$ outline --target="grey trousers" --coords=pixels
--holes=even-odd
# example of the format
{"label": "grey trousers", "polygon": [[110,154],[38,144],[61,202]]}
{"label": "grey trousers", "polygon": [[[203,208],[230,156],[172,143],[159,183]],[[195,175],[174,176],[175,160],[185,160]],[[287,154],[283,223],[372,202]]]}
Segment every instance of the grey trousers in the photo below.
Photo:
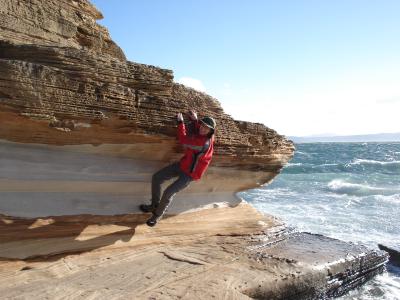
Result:
{"label": "grey trousers", "polygon": [[[161,216],[163,215],[172,201],[175,194],[184,189],[190,184],[193,179],[188,175],[183,172],[180,168],[180,164],[181,163],[177,162],[169,165],[155,173],[152,177],[152,206],[156,208],[154,214]],[[161,184],[165,181],[176,177],[178,177],[174,182],[165,189],[161,198]]]}

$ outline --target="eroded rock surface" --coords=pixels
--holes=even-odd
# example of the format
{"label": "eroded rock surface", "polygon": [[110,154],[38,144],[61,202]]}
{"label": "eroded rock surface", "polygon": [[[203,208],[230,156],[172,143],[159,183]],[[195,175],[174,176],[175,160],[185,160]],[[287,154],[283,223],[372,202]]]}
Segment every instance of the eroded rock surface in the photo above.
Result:
{"label": "eroded rock surface", "polygon": [[51,217],[35,219],[21,219],[3,216],[0,220],[0,256],[3,260],[0,264],[0,289],[3,299],[14,299],[22,296],[26,299],[59,299],[83,297],[101,299],[273,299],[316,299],[340,295],[383,270],[386,257],[383,253],[322,236],[288,231],[282,222],[270,216],[263,216],[248,204],[243,203],[233,208],[225,207],[208,209],[164,218],[154,229],[145,226],[146,215],[93,216],[85,215],[65,217]]}
{"label": "eroded rock surface", "polygon": [[[34,216],[88,213],[107,214],[114,212],[108,210],[112,202],[130,201],[131,205],[124,212],[138,212],[137,205],[148,199],[150,177],[157,169],[179,158],[182,150],[176,142],[176,131],[175,116],[177,112],[195,109],[202,115],[210,115],[216,119],[218,125],[214,159],[211,168],[202,182],[193,186],[182,194],[186,199],[201,198],[200,202],[186,201],[184,207],[170,208],[172,213],[180,212],[224,199],[234,205],[240,201],[233,196],[233,192],[256,186],[270,181],[293,155],[294,147],[292,142],[263,125],[235,120],[225,113],[216,99],[174,82],[172,71],[152,66],[126,61],[110,38],[106,30],[95,22],[102,15],[87,1],[61,1],[57,4],[52,1],[12,1],[2,0],[2,14],[16,21],[13,26],[10,22],[0,23],[0,144],[4,152],[13,155],[13,163],[0,169],[0,189],[3,201],[0,208],[3,213],[21,216]],[[117,162],[114,169],[112,163],[119,158],[128,158],[126,166],[130,166],[129,176],[119,171]],[[36,203],[35,213],[20,202],[26,201],[27,191],[31,191]],[[86,187],[81,190],[76,182],[85,173],[87,178],[79,182]],[[124,200],[115,200],[120,190],[126,195]],[[113,175],[99,183],[99,174]],[[55,204],[58,210],[50,209],[56,198],[64,205]],[[110,187],[103,192],[99,193],[98,185]],[[102,200],[94,201],[97,196],[109,199],[108,204]],[[68,193],[62,186],[70,186],[73,193]],[[27,156],[31,157],[32,163],[19,158]],[[41,190],[36,189],[41,185],[47,187]],[[129,181],[135,188],[129,190]],[[65,26],[70,29],[65,35]],[[18,147],[21,143],[29,146]],[[20,154],[15,155],[13,148]],[[64,155],[67,150],[71,155]]]}
{"label": "eroded rock surface", "polygon": [[88,1],[74,0],[32,0],[28,1],[20,0],[0,0],[0,39],[11,41],[17,44],[31,44],[62,47],[71,47],[84,50],[90,52],[107,54],[119,59],[125,60],[125,56],[120,48],[112,41],[106,28],[96,23],[96,20],[103,18],[102,14],[92,5]]}

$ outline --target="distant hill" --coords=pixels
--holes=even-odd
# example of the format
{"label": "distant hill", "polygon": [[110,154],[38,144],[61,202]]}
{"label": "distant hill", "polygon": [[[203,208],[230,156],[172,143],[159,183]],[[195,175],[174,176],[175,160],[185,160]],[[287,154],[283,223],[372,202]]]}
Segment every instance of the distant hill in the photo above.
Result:
{"label": "distant hill", "polygon": [[398,133],[382,133],[378,134],[360,135],[336,136],[308,136],[303,137],[289,136],[289,139],[296,143],[303,143],[326,142],[400,142],[400,132]]}

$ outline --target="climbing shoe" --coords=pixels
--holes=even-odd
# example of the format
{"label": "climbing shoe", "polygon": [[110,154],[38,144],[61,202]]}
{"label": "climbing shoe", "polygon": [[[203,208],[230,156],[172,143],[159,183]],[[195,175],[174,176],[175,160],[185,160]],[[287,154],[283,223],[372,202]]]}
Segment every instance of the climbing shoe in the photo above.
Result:
{"label": "climbing shoe", "polygon": [[156,208],[153,205],[149,204],[150,205],[145,204],[141,204],[139,207],[141,211],[146,213],[153,212],[153,210]]}
{"label": "climbing shoe", "polygon": [[151,217],[146,221],[146,224],[151,227],[155,226],[161,217],[162,216],[158,216],[153,213]]}

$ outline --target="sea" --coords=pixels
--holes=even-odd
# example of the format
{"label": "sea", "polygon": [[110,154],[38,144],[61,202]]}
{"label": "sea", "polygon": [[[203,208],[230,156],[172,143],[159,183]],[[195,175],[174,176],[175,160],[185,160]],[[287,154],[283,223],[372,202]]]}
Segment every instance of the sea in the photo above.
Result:
{"label": "sea", "polygon": [[[238,195],[254,206],[260,211],[280,217],[290,226],[294,227],[301,231],[321,234],[346,241],[363,244],[374,249],[378,249],[378,243],[400,250],[400,143],[369,143],[308,143],[296,144],[296,149],[293,159],[284,167],[279,175],[270,183],[259,188],[242,192]],[[359,288],[349,292],[338,299],[344,300],[355,299],[365,300],[372,299],[400,299],[400,269],[388,264],[387,271],[371,280]]]}

